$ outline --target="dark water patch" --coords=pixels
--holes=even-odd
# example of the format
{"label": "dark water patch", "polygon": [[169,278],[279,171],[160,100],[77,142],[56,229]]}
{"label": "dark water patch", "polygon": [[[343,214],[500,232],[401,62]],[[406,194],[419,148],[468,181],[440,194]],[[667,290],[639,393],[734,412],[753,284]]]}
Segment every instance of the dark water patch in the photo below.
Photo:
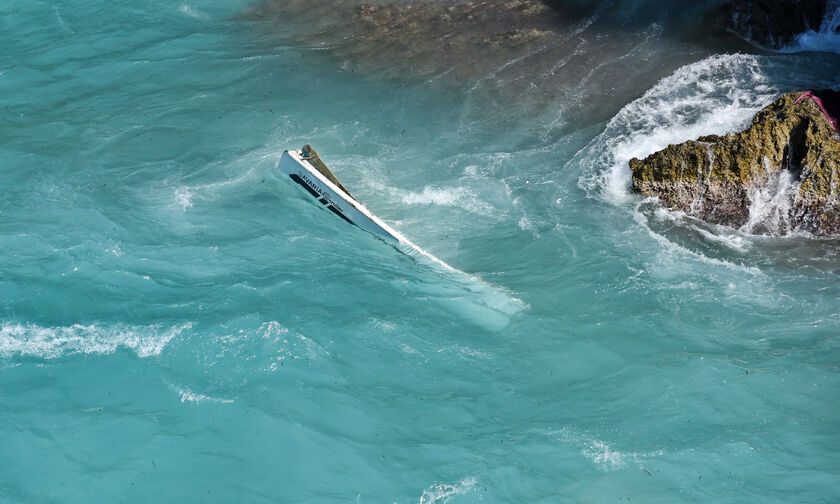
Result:
{"label": "dark water patch", "polygon": [[717,22],[752,42],[771,49],[779,49],[788,44],[795,36],[808,30],[819,30],[827,9],[827,0],[733,0],[722,5],[717,12]]}

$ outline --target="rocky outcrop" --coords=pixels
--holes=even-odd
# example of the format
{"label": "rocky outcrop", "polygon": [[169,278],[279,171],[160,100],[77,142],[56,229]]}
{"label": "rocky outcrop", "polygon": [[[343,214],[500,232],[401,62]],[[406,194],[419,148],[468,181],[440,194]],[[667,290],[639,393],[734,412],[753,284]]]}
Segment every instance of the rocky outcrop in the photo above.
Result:
{"label": "rocky outcrop", "polygon": [[840,110],[840,92],[827,90],[804,96],[802,91],[784,95],[758,113],[748,129],[736,134],[703,136],[694,141],[672,145],[641,160],[633,158],[630,162],[633,190],[645,195],[658,196],[661,203],[668,208],[680,210],[707,221],[765,234],[785,234],[795,231],[806,231],[816,235],[840,235],[840,136],[834,126]]}
{"label": "rocky outcrop", "polygon": [[818,31],[825,15],[827,0],[731,0],[722,7],[720,14],[724,26],[756,44],[772,49],[778,49],[788,44],[795,35],[810,30]]}

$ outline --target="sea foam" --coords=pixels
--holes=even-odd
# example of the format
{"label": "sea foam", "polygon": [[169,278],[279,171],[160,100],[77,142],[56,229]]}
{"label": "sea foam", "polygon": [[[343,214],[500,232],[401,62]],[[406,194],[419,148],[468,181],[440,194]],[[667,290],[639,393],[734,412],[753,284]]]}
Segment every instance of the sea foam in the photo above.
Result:
{"label": "sea foam", "polygon": [[424,490],[419,500],[420,504],[433,504],[438,503],[442,504],[448,502],[452,496],[465,494],[473,490],[477,481],[474,477],[466,478],[455,484],[434,484]]}
{"label": "sea foam", "polygon": [[164,327],[159,325],[139,326],[124,325],[104,326],[75,324],[63,327],[45,327],[33,324],[24,324],[13,322],[0,323],[0,358],[9,358],[17,355],[52,359],[73,354],[106,354],[113,353],[120,347],[132,350],[141,358],[160,354],[167,343],[177,336],[183,331],[192,327],[192,322],[187,322],[176,326]]}
{"label": "sea foam", "polygon": [[186,387],[174,387],[179,396],[182,403],[185,402],[196,403],[207,402],[229,404],[233,403],[234,399],[229,399],[209,396],[209,395],[196,392]]}

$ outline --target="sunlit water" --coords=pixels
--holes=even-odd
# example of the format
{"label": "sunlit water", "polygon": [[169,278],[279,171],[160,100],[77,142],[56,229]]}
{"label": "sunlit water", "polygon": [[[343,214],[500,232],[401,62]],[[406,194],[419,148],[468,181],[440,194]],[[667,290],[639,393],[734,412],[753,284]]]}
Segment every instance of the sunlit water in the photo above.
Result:
{"label": "sunlit water", "polygon": [[[321,51],[259,35],[263,27],[237,17],[248,1],[138,2],[77,1],[5,3],[0,9],[0,183],[0,501],[14,502],[838,502],[840,493],[840,245],[836,239],[772,238],[700,223],[630,194],[627,160],[699,135],[740,130],[756,111],[787,90],[839,86],[840,56],[834,53],[727,54],[681,40],[655,21],[624,26],[627,57],[652,60],[614,98],[577,123],[563,106],[586,103],[593,84],[608,89],[618,69],[558,95],[503,103],[483,101],[482,85],[514,86],[516,66],[470,82],[440,84],[348,72]],[[453,274],[345,224],[276,172],[280,153],[311,141],[355,195],[389,224],[466,275]],[[593,56],[598,70],[623,62],[616,47]]]}

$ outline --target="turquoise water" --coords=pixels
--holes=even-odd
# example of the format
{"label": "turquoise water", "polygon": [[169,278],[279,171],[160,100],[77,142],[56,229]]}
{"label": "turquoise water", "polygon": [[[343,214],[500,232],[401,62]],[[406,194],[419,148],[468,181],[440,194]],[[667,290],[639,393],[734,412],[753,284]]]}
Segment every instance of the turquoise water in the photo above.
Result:
{"label": "turquoise water", "polygon": [[[782,91],[840,85],[840,55],[827,52],[733,54],[702,41],[687,40],[661,19],[646,20],[643,2],[634,22],[616,28],[602,9],[584,27],[608,42],[580,46],[589,59],[534,77],[526,60],[465,82],[388,78],[347,70],[326,50],[267,35],[264,25],[238,17],[248,1],[132,2],[79,1],[10,2],[0,7],[0,183],[0,500],[7,502],[838,502],[840,492],[840,241],[803,236],[772,238],[698,223],[629,194],[628,159],[701,134],[738,130]],[[332,216],[275,170],[280,153],[311,141],[352,192],[380,217],[437,257],[467,274],[455,274],[402,252]],[[522,80],[563,86],[556,95],[517,88]],[[634,2],[605,3],[624,18]]]}

